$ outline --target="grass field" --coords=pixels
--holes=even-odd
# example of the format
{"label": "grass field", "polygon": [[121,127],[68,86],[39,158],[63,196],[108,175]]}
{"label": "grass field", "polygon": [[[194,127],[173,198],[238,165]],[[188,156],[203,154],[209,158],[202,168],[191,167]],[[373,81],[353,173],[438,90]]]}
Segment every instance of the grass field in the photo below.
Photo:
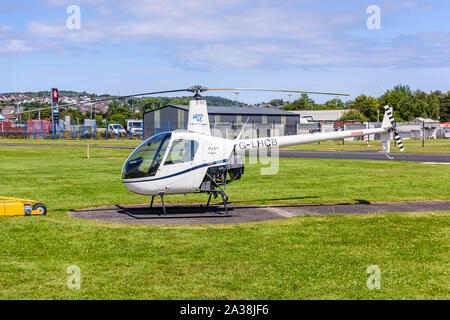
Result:
{"label": "grass field", "polygon": [[140,140],[135,140],[123,139],[119,140],[115,139],[103,140],[89,140],[91,139],[83,140],[58,140],[44,139],[46,140],[38,139],[12,139],[0,138],[0,144],[29,144],[52,145],[81,145],[102,146],[119,146],[136,147],[143,142]]}
{"label": "grass field", "polygon": [[[366,143],[362,140],[354,141],[347,141],[343,144],[341,140],[335,141],[325,141],[318,143],[312,143],[286,147],[282,149],[313,151],[341,151],[380,150],[382,149],[380,141],[370,141],[371,147],[368,147]],[[86,145],[88,144],[92,146],[123,146],[136,147],[143,141],[139,140],[129,140],[125,139],[119,140],[115,139],[103,140],[38,140],[29,139],[27,140],[21,139],[0,139],[0,144],[5,143],[12,144],[16,143],[25,144],[40,144],[63,145]],[[417,139],[410,139],[402,141],[405,147],[405,152],[410,153],[441,153],[450,154],[450,139],[434,139],[425,141],[425,146],[422,148],[422,141]],[[391,141],[391,152],[399,152],[393,141]]]}
{"label": "grass field", "polygon": [[[450,212],[439,212],[313,217],[299,217],[268,222],[233,225],[167,227],[109,224],[72,218],[66,213],[73,209],[106,205],[148,202],[147,198],[128,193],[120,182],[120,169],[130,150],[93,149],[88,161],[85,149],[71,148],[0,147],[1,195],[37,199],[48,205],[49,213],[46,217],[0,217],[0,299],[300,299],[449,299],[449,244]],[[414,200],[450,199],[450,166],[400,162],[343,160],[280,159],[280,170],[275,176],[260,176],[260,165],[248,165],[243,179],[226,187],[232,204],[259,204],[342,203]],[[66,270],[72,264],[81,268],[82,283],[80,291],[66,288],[67,275]],[[370,290],[366,288],[367,268],[377,264],[381,270],[381,290]],[[207,200],[205,195],[167,197],[169,201],[198,202]]]}

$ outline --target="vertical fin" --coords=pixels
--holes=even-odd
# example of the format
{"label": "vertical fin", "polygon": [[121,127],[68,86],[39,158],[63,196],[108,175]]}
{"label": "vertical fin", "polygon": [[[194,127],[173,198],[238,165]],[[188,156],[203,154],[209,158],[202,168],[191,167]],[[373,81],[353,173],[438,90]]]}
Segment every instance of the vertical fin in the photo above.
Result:
{"label": "vertical fin", "polygon": [[209,122],[209,118],[207,109],[207,105],[205,100],[191,100],[189,106],[188,131],[202,134],[211,136],[211,132]]}

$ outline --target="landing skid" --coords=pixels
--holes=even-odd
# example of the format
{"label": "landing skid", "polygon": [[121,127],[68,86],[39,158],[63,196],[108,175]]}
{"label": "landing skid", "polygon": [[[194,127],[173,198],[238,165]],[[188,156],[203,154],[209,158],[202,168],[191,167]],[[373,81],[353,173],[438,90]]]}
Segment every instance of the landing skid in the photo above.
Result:
{"label": "landing skid", "polygon": [[[226,194],[221,190],[222,191],[213,190],[215,191],[210,191],[207,203],[205,207],[207,208],[209,207],[212,195],[214,194],[214,198],[217,198],[217,195],[220,194],[221,194],[224,208],[225,212],[225,215],[229,214],[228,213],[227,202],[228,198]],[[220,214],[223,216],[224,216],[224,214]]]}

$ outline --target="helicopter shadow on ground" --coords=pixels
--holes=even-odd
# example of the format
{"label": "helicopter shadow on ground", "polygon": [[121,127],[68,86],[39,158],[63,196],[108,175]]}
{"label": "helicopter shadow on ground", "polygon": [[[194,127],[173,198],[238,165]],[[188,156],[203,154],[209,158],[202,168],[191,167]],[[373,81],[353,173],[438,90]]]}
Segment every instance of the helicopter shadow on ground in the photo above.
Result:
{"label": "helicopter shadow on ground", "polygon": [[117,213],[123,215],[127,215],[136,219],[155,219],[186,218],[221,218],[229,216],[234,211],[233,207],[228,207],[228,212],[227,214],[223,206],[219,205],[211,205],[207,207],[204,205],[166,205],[166,212],[165,216],[161,206],[155,206],[151,208],[147,206],[133,207],[124,207],[116,205],[118,210]]}

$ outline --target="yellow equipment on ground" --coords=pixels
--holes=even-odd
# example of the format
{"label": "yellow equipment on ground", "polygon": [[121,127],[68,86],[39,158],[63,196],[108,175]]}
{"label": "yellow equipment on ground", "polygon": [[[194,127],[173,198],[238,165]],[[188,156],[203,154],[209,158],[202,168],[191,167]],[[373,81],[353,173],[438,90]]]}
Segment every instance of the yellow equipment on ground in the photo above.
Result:
{"label": "yellow equipment on ground", "polygon": [[9,216],[32,215],[46,215],[47,209],[43,204],[38,202],[39,201],[21,199],[5,197],[0,197],[0,216]]}

